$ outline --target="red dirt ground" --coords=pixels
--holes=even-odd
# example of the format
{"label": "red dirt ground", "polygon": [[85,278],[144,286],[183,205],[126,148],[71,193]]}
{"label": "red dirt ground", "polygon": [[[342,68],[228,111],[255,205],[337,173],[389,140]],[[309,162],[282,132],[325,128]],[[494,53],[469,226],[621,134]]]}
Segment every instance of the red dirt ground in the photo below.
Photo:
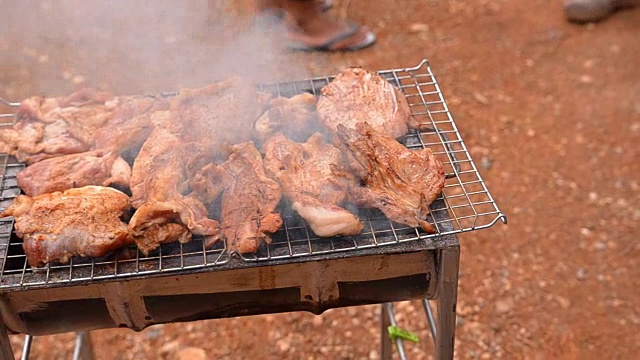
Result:
{"label": "red dirt ground", "polygon": [[[423,0],[363,1],[337,1],[333,13],[370,25],[380,37],[376,46],[359,52],[332,54],[291,54],[255,43],[277,71],[266,71],[267,65],[240,61],[256,76],[285,80],[331,74],[348,65],[359,65],[376,70],[413,66],[428,57],[462,134],[500,208],[509,216],[509,224],[460,236],[462,248],[456,344],[457,359],[634,359],[640,351],[640,315],[637,297],[640,286],[640,224],[640,9],[621,12],[601,24],[575,25],[563,21],[561,0]],[[139,2],[132,2],[130,12],[101,2],[40,2],[28,6],[19,1],[5,1],[0,19],[0,96],[16,100],[35,94],[63,94],[86,84],[118,93],[156,92],[204,84],[231,70],[238,63],[220,48],[221,37],[207,18],[205,1],[182,4],[164,1],[151,10]],[[330,310],[321,316],[293,313],[155,326],[139,333],[124,329],[92,331],[97,359],[304,359],[374,359],[379,357],[379,306]],[[397,304],[400,325],[421,335],[421,343],[407,346],[411,360],[433,358],[426,320],[417,301]],[[70,359],[73,334],[35,338],[32,359]],[[11,337],[18,356],[23,336]]]}

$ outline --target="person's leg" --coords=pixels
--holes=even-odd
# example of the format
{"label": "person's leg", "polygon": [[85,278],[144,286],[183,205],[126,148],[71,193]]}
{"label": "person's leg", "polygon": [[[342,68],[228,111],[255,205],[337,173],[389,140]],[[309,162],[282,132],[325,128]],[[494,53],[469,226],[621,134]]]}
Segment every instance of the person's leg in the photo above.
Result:
{"label": "person's leg", "polygon": [[565,0],[564,11],[566,19],[573,22],[590,22],[602,20],[606,18],[617,10],[636,6],[640,5],[640,0]]}
{"label": "person's leg", "polygon": [[284,5],[289,38],[292,48],[303,50],[319,50],[323,51],[340,50],[356,50],[369,46],[375,42],[376,37],[370,30],[363,26],[359,26],[353,22],[337,20],[328,14],[321,11],[314,0],[285,0]]}

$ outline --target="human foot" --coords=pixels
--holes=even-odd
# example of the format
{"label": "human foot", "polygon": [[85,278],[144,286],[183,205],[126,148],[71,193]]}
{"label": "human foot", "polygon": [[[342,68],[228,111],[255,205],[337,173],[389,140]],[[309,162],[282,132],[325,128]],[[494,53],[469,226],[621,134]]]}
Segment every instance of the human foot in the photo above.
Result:
{"label": "human foot", "polygon": [[290,29],[288,47],[293,50],[308,51],[353,51],[362,49],[372,45],[376,40],[376,35],[367,28],[352,22],[348,22],[346,27],[341,26],[318,33],[309,34],[299,30]]}

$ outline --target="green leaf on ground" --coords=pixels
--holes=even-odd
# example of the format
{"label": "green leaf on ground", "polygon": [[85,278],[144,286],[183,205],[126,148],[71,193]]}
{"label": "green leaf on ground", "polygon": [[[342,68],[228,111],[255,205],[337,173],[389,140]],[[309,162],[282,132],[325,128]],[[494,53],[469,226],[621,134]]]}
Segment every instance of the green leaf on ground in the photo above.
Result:
{"label": "green leaf on ground", "polygon": [[392,341],[394,341],[398,338],[416,343],[418,343],[419,339],[418,335],[412,332],[399,328],[396,326],[391,325],[387,328],[390,337]]}

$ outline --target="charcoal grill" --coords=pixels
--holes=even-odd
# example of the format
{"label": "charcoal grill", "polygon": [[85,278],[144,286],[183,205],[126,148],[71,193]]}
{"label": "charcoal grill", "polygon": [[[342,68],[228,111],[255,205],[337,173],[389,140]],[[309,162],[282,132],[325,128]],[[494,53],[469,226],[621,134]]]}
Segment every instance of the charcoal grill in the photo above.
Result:
{"label": "charcoal grill", "polygon": [[[165,244],[147,256],[134,249],[128,258],[109,257],[85,259],[72,258],[68,264],[49,265],[38,269],[28,267],[21,240],[13,234],[13,218],[0,219],[0,341],[5,359],[12,356],[7,334],[43,335],[104,328],[125,327],[138,331],[155,324],[291,311],[309,311],[317,315],[330,308],[368,304],[382,304],[382,355],[390,356],[390,342],[385,327],[394,322],[392,302],[421,298],[432,330],[438,359],[452,358],[453,352],[459,253],[457,234],[487,228],[499,221],[506,223],[506,217],[498,208],[481,177],[458,131],[428,61],[424,59],[417,67],[380,71],[380,75],[404,91],[415,119],[423,125],[400,139],[410,149],[429,147],[444,164],[447,178],[443,192],[432,205],[428,220],[436,229],[435,235],[392,222],[378,211],[358,209],[358,215],[366,226],[361,235],[349,237],[317,238],[297,215],[282,208],[284,225],[273,237],[272,244],[263,246],[256,255],[229,256],[223,241],[214,248],[205,248],[203,240],[196,238],[189,244]],[[0,154],[0,209],[5,209],[20,192],[15,175],[25,166],[9,156]],[[302,81],[262,85],[261,90],[287,97],[304,92],[319,94],[320,89],[331,81],[333,77],[320,77]],[[0,115],[0,128],[13,125],[13,114]],[[433,315],[428,299],[436,300],[437,316]],[[6,107],[14,107],[20,104],[3,101]],[[401,341],[397,341],[400,354],[404,358]]]}

